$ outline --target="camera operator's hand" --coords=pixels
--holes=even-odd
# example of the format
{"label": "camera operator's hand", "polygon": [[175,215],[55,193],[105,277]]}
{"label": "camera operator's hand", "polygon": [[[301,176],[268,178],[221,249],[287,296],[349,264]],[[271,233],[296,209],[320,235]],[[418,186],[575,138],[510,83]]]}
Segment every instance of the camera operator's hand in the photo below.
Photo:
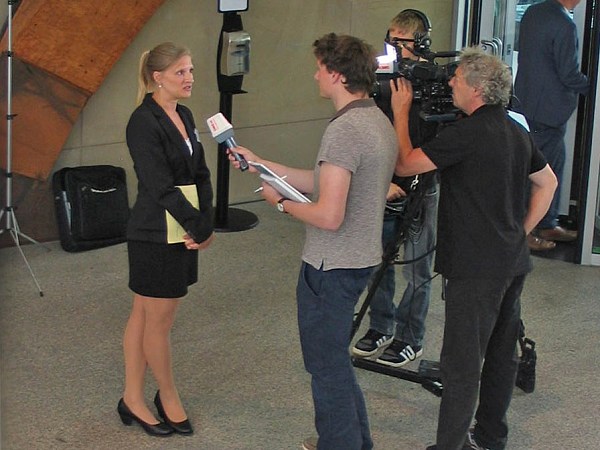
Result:
{"label": "camera operator's hand", "polygon": [[412,104],[413,92],[411,82],[404,78],[398,78],[394,80],[390,80],[391,100],[391,106],[394,116],[402,114],[408,115]]}
{"label": "camera operator's hand", "polygon": [[[239,146],[234,149],[230,150],[228,148],[227,153],[228,157],[232,164],[236,169],[239,169],[240,164],[235,158],[231,152],[234,151],[245,158],[247,162],[248,161],[252,161],[258,163],[263,162],[260,158],[248,149],[244,147]],[[250,165],[249,166],[249,173],[257,173],[257,169]]]}
{"label": "camera operator's hand", "polygon": [[390,183],[390,184],[386,198],[386,201],[391,201],[406,196],[406,193],[401,187],[394,183]]}

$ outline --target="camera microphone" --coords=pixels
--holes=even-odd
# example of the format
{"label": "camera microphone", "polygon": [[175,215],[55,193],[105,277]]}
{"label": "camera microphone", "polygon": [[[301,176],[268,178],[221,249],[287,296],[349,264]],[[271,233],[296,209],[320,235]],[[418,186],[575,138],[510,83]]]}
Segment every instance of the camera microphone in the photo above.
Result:
{"label": "camera microphone", "polygon": [[235,159],[239,162],[241,171],[244,171],[248,169],[248,164],[243,156],[231,150],[238,146],[234,139],[234,132],[232,126],[222,113],[218,113],[208,118],[206,122],[212,136],[219,144],[224,143],[231,152]]}

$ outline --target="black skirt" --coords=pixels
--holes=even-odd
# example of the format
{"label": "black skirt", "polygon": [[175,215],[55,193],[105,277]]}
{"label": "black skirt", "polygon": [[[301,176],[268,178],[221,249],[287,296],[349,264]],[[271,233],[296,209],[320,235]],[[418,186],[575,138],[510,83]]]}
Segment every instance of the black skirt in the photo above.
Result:
{"label": "black skirt", "polygon": [[129,288],[137,294],[149,297],[162,298],[181,298],[187,294],[189,285],[196,283],[198,279],[198,251],[186,249],[184,244],[165,244],[137,241],[128,241],[129,279]]}

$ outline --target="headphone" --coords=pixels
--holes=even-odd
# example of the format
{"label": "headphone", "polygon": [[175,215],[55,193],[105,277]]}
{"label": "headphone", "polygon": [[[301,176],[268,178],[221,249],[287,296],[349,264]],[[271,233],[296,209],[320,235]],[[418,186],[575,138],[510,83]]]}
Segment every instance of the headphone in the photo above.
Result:
{"label": "headphone", "polygon": [[[431,32],[432,28],[431,23],[429,19],[426,14],[421,11],[414,9],[404,9],[398,14],[407,13],[411,13],[417,16],[421,21],[426,31],[423,33],[416,32],[414,35],[414,41],[420,41]],[[389,28],[386,34],[385,42],[390,43],[390,39]]]}

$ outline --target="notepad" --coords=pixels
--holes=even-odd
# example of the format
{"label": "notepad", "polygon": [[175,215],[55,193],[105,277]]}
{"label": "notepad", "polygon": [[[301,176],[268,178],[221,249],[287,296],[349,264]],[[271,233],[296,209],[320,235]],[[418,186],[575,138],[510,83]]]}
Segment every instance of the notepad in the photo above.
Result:
{"label": "notepad", "polygon": [[282,195],[286,198],[293,201],[303,203],[310,203],[311,200],[288,183],[285,181],[284,177],[281,177],[264,165],[252,161],[248,161],[248,164],[256,168],[260,174],[260,177],[268,183]]}
{"label": "notepad", "polygon": [[[167,240],[168,244],[180,243],[184,242],[183,236],[187,233],[183,227],[169,212],[165,210],[167,229]],[[199,209],[199,200],[196,185],[192,184],[193,185],[184,185],[176,186],[183,193],[186,198],[195,208]]]}

